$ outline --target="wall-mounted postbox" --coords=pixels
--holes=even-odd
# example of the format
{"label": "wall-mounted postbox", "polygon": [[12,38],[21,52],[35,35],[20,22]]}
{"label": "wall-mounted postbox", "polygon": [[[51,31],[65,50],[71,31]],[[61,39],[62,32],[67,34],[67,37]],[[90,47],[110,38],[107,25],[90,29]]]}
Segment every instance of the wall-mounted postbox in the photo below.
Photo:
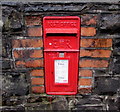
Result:
{"label": "wall-mounted postbox", "polygon": [[79,53],[79,49],[80,45],[79,46],[80,40],[80,18],[76,16],[65,16],[59,17],[50,16],[52,17],[46,16],[48,17],[44,17],[43,21],[44,39],[44,51],[45,77],[45,82],[46,92],[47,94],[58,95],[69,95],[76,94],[77,92],[78,74]]}

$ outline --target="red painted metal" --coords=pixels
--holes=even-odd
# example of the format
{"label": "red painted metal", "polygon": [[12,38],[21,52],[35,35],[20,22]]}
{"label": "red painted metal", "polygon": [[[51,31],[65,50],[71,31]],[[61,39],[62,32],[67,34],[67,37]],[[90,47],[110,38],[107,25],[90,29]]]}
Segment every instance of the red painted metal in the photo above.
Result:
{"label": "red painted metal", "polygon": [[79,53],[80,41],[80,18],[76,16],[60,16],[62,17],[56,16],[46,16],[48,17],[44,17],[43,21],[44,39],[44,52],[45,76],[46,94],[57,95],[72,95],[77,93],[78,74]]}

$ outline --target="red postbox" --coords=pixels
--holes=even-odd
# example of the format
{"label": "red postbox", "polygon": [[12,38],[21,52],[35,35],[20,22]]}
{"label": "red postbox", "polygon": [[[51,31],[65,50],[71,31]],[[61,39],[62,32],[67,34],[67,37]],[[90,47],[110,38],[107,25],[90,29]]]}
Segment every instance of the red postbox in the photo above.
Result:
{"label": "red postbox", "polygon": [[45,17],[44,17],[43,21],[44,39],[44,52],[45,76],[45,82],[46,92],[47,94],[56,95],[72,95],[77,93],[78,74],[79,53],[79,49],[80,45],[79,46],[80,40],[80,18],[76,16],[50,16],[52,17],[49,16]]}

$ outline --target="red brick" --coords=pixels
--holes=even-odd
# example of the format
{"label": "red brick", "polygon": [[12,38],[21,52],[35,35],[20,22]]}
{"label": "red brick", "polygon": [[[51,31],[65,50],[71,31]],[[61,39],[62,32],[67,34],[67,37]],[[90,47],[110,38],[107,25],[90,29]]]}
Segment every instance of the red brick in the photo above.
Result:
{"label": "red brick", "polygon": [[41,50],[34,50],[34,51],[31,55],[30,57],[33,58],[39,58],[43,57],[43,51]]}
{"label": "red brick", "polygon": [[13,48],[17,48],[26,47],[24,48],[33,47],[43,47],[43,43],[42,39],[15,39],[17,40],[13,40],[12,42],[12,46]]}
{"label": "red brick", "polygon": [[41,17],[39,16],[26,16],[25,19],[25,24],[28,26],[41,25]]}
{"label": "red brick", "polygon": [[37,67],[44,67],[43,60],[33,60],[27,61],[28,60],[24,61],[16,61],[16,67],[21,68],[28,67],[29,68],[30,67],[34,67],[32,68]]}
{"label": "red brick", "polygon": [[93,47],[97,48],[98,47],[112,47],[112,39],[81,39],[81,47]]}
{"label": "red brick", "polygon": [[80,57],[86,57],[84,56],[95,57],[106,57],[106,58],[110,57],[111,53],[111,51],[109,50],[80,50]]}
{"label": "red brick", "polygon": [[96,25],[98,17],[98,16],[91,14],[85,14],[81,16],[81,25]]}
{"label": "red brick", "polygon": [[81,27],[81,36],[95,36],[96,34],[96,29],[93,27]]}
{"label": "red brick", "polygon": [[33,86],[32,89],[32,93],[44,93],[45,91],[44,86]]}
{"label": "red brick", "polygon": [[44,76],[44,71],[42,70],[33,70],[30,72],[31,76]]}
{"label": "red brick", "polygon": [[29,28],[28,29],[28,36],[34,36],[32,37],[42,36],[42,27],[31,27]]}
{"label": "red brick", "polygon": [[92,88],[84,88],[78,87],[78,93],[81,94],[87,94],[92,92]]}
{"label": "red brick", "polygon": [[32,78],[31,80],[31,84],[34,85],[43,85],[44,83],[44,78]]}
{"label": "red brick", "polygon": [[78,85],[85,86],[92,86],[92,78],[87,78],[89,79],[85,78],[80,78],[78,84]]}
{"label": "red brick", "polygon": [[85,70],[79,70],[79,76],[84,77],[92,77],[92,70],[88,70],[84,69]]}
{"label": "red brick", "polygon": [[91,67],[98,68],[96,67],[101,68],[108,67],[108,61],[106,60],[91,60],[87,59],[83,59],[81,60],[80,61],[79,66],[82,67]]}
{"label": "red brick", "polygon": [[31,49],[33,50],[14,50],[13,54],[14,58],[25,58],[23,59],[32,58],[39,58],[43,57],[43,53],[42,50],[35,50]]}

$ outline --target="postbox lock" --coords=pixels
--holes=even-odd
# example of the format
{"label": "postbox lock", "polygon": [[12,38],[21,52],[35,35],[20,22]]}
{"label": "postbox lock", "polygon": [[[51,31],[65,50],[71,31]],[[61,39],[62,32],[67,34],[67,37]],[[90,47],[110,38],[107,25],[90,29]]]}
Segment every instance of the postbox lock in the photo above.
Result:
{"label": "postbox lock", "polygon": [[64,57],[64,53],[59,53],[59,57]]}

